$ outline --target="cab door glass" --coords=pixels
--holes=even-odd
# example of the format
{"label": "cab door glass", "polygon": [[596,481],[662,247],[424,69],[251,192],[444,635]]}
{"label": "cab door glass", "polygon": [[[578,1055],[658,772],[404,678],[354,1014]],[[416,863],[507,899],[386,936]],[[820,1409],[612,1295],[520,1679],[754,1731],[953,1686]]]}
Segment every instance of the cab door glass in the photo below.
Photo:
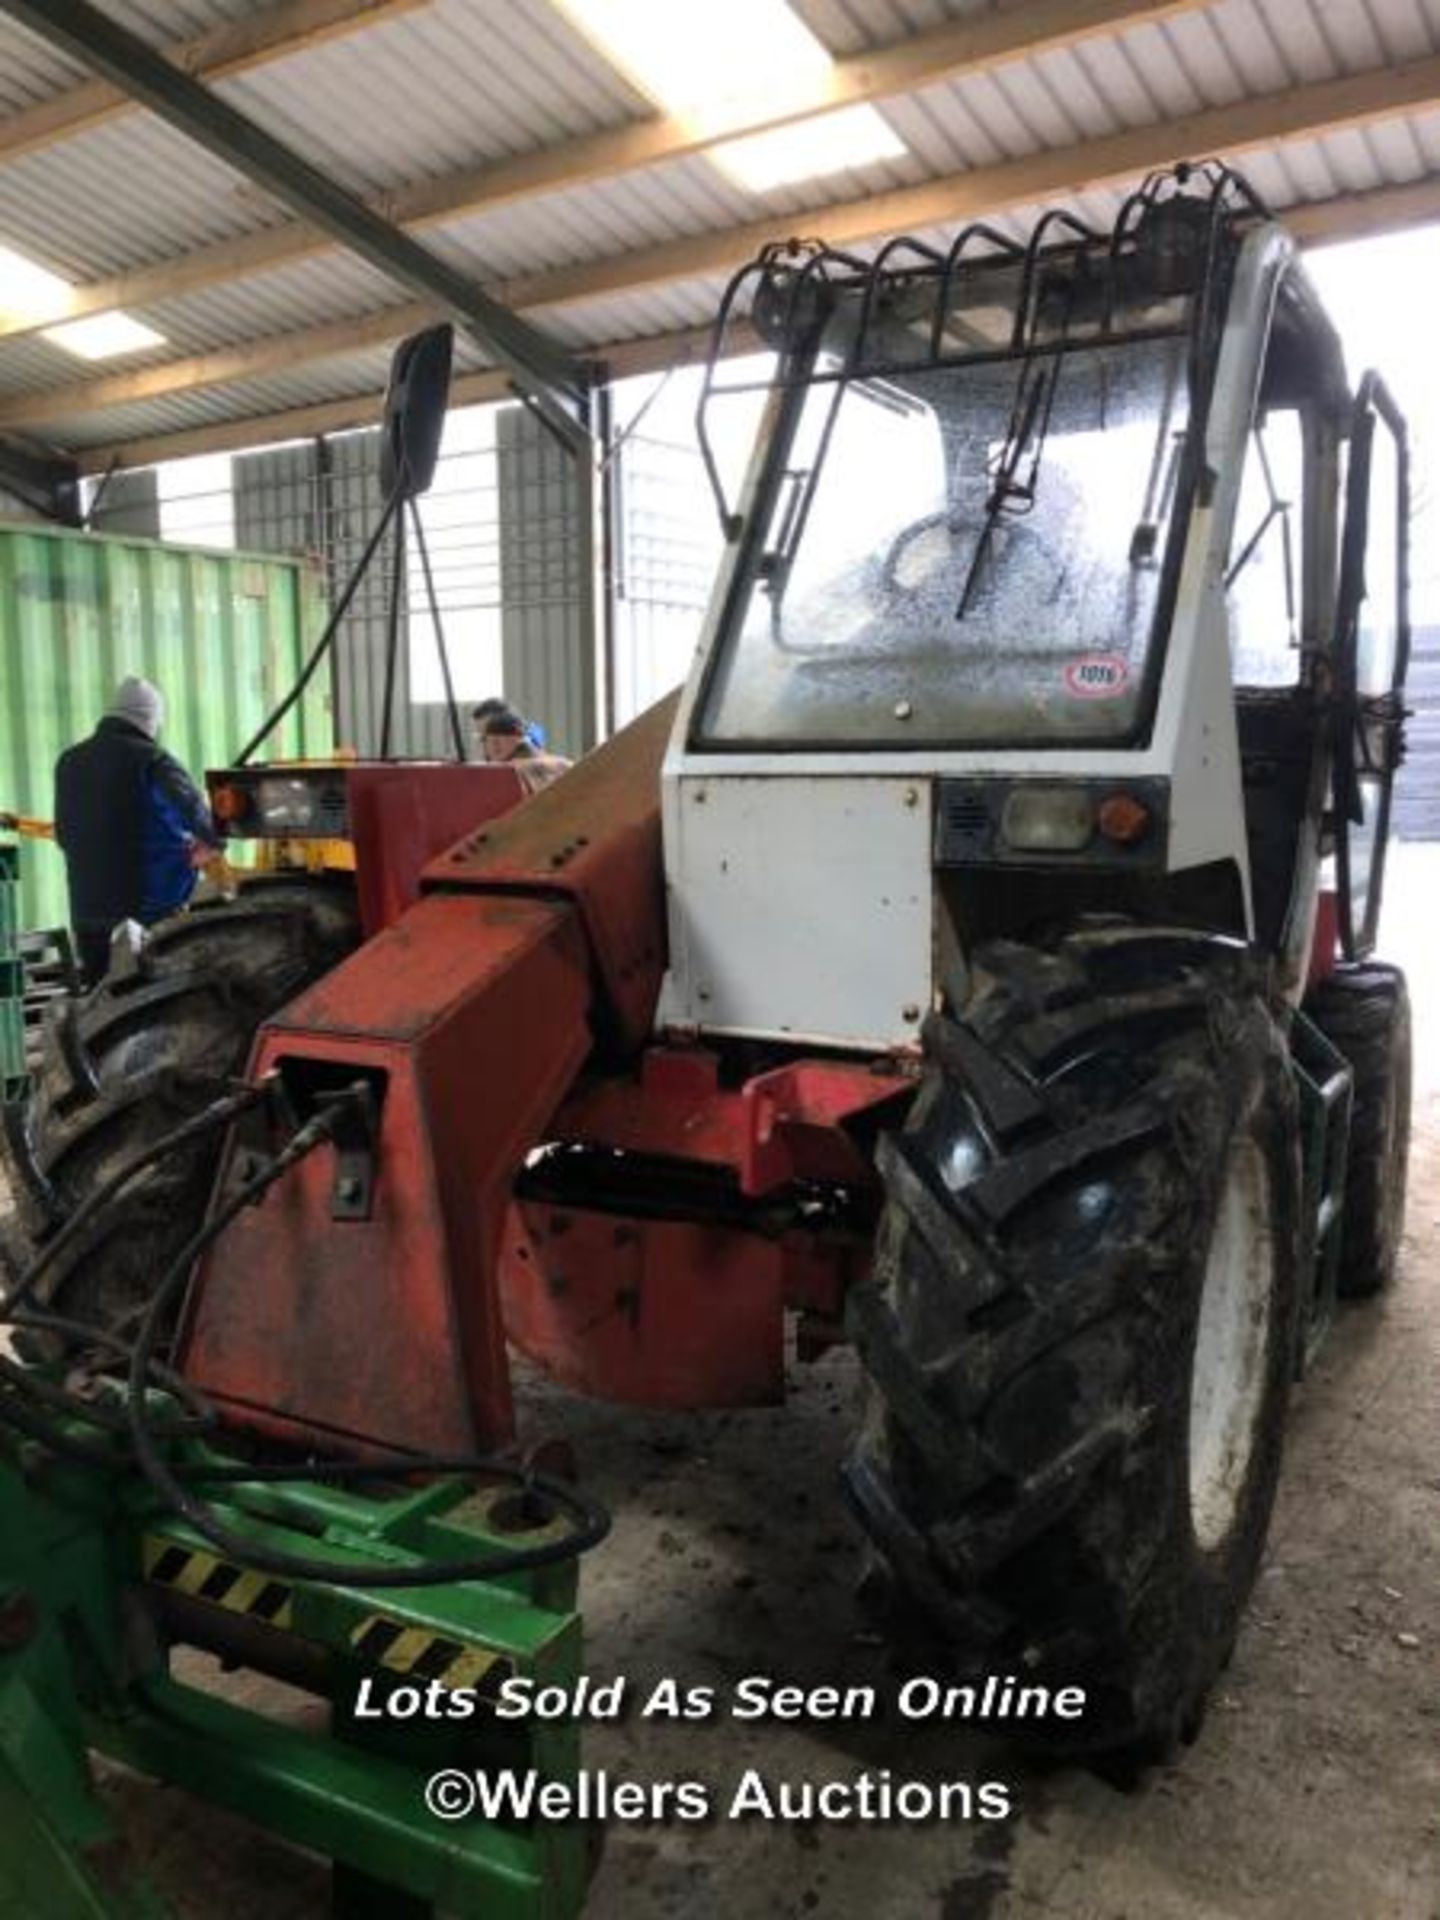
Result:
{"label": "cab door glass", "polygon": [[1365,561],[1364,594],[1359,610],[1356,649],[1356,690],[1363,699],[1389,693],[1395,680],[1400,631],[1397,514],[1399,495],[1399,448],[1392,434],[1383,430],[1377,431],[1371,444],[1368,534]]}
{"label": "cab door glass", "polygon": [[1362,381],[1352,424],[1337,620],[1336,760],[1332,775],[1342,947],[1348,959],[1362,958],[1373,948],[1378,920],[1394,773],[1403,748],[1403,689],[1408,656],[1407,568],[1408,451],[1404,420],[1380,377],[1368,373]]}
{"label": "cab door glass", "polygon": [[1299,677],[1302,609],[1304,443],[1299,410],[1273,408],[1256,419],[1249,436],[1226,573],[1226,598],[1234,680],[1238,686],[1269,688],[1293,685]]}

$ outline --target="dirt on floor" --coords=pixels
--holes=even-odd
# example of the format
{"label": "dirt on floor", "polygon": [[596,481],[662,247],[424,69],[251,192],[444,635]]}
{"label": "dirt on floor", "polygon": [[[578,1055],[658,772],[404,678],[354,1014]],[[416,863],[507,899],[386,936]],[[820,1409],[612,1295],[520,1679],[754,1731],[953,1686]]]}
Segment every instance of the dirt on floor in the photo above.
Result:
{"label": "dirt on floor", "polygon": [[[614,1826],[585,1920],[778,1920],[816,1915],[882,1920],[1440,1920],[1440,1146],[1440,949],[1431,902],[1440,886],[1440,850],[1397,849],[1385,944],[1410,969],[1416,1003],[1417,1083],[1407,1238],[1397,1287],[1382,1303],[1344,1311],[1317,1368],[1296,1394],[1279,1505],[1263,1570],[1230,1668],[1197,1744],[1130,1793],[1077,1768],[1041,1770],[949,1727],[875,1722],[743,1725],[636,1719],[587,1731],[588,1765],[643,1781],[701,1779],[722,1801],[748,1766],[774,1780],[819,1781],[888,1768],[896,1779],[1006,1781],[1015,1810],[1006,1822],[856,1825],[716,1821],[699,1826]],[[885,1684],[881,1653],[859,1629],[851,1591],[860,1556],[836,1495],[836,1470],[853,1424],[857,1381],[847,1355],[795,1371],[785,1409],[679,1418],[627,1415],[535,1389],[528,1418],[572,1437],[592,1485],[616,1510],[615,1535],[586,1565],[583,1584],[589,1672],[644,1687],[664,1677],[725,1690],[749,1673],[806,1684]],[[182,1915],[300,1920],[326,1911],[327,1874],[316,1864],[170,1790],[115,1774],[104,1785],[137,1850]]]}

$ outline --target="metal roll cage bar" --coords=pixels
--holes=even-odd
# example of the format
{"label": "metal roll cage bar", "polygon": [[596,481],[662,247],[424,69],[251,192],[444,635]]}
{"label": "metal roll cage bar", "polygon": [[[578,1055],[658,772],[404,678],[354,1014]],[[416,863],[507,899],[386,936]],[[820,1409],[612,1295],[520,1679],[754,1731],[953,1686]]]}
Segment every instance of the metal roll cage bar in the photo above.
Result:
{"label": "metal roll cage bar", "polygon": [[[1272,215],[1241,174],[1216,159],[1154,171],[1125,199],[1108,234],[1062,208],[1047,211],[1022,242],[981,220],[965,225],[945,252],[909,234],[892,238],[870,259],[812,240],[772,241],[733,275],[722,297],[713,327],[696,414],[697,440],[726,539],[735,540],[744,522],[727,497],[709,429],[709,409],[716,395],[832,384],[834,391],[812,471],[822,468],[841,397],[849,384],[1001,360],[1027,360],[1073,349],[1188,333],[1191,419],[1202,442],[1224,293],[1242,229]],[[1004,345],[958,351],[944,342],[959,283],[990,266],[1018,264],[1020,272],[1013,322]],[[1093,267],[1105,279],[1102,319],[1081,336],[1042,337],[1042,268],[1064,263],[1073,277]],[[881,298],[929,282],[936,286],[926,352],[900,359],[870,350]],[[1116,327],[1115,314],[1126,267],[1144,261],[1155,293],[1194,296],[1184,326]],[[748,291],[751,323],[780,356],[774,378],[723,385],[716,381],[729,330]],[[843,359],[820,370],[812,364],[821,334],[843,295],[860,292],[857,320]],[[808,515],[809,495],[790,507],[787,545],[794,545]]]}

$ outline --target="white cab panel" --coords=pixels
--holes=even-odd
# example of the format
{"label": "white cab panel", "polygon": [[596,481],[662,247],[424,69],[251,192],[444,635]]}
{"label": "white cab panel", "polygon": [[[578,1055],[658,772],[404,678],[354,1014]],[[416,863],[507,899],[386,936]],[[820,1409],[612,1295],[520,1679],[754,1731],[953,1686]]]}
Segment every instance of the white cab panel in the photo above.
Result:
{"label": "white cab panel", "polygon": [[1041,781],[1163,779],[1170,784],[1170,820],[1164,867],[1174,873],[1216,861],[1233,862],[1252,929],[1249,868],[1224,586],[1247,437],[1273,305],[1295,248],[1280,228],[1266,224],[1248,236],[1237,262],[1206,431],[1210,498],[1192,509],[1149,739],[1134,746],[1029,748],[859,749],[842,739],[797,751],[693,746],[692,728],[733,589],[737,549],[728,550],[673,731],[663,774],[665,857],[670,900],[671,971],[660,1005],[660,1023],[728,1033],[878,1048],[916,1039],[917,1021],[906,1014],[931,1004],[936,966],[931,869],[931,786],[935,777],[988,775]]}
{"label": "white cab panel", "polygon": [[917,1041],[919,1021],[930,1002],[932,964],[931,811],[929,781],[911,778],[694,775],[667,781],[665,795],[671,967],[660,1006],[660,1025],[878,1049]]}

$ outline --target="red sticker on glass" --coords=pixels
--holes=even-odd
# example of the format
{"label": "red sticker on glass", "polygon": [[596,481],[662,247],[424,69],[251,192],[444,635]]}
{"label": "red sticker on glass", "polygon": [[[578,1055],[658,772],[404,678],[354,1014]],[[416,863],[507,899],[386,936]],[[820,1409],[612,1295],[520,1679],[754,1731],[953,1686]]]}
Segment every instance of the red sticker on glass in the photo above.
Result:
{"label": "red sticker on glass", "polygon": [[1064,671],[1065,683],[1070,692],[1078,698],[1099,699],[1115,697],[1122,693],[1128,682],[1129,672],[1127,660],[1119,654],[1105,653],[1085,656],[1068,664]]}

